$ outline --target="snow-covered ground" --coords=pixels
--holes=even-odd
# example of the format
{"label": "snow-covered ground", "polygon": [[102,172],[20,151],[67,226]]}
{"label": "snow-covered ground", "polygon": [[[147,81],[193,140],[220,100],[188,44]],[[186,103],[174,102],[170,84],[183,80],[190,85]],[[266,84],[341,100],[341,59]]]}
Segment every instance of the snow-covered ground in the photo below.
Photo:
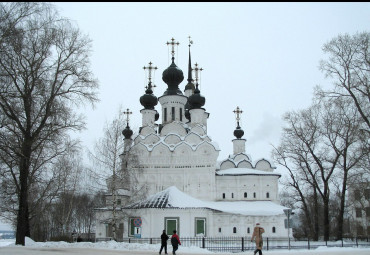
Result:
{"label": "snow-covered ground", "polygon": [[[0,255],[31,255],[35,254],[52,255],[64,254],[93,255],[134,254],[139,255],[144,254],[158,254],[160,246],[159,244],[150,244],[124,243],[112,241],[95,243],[85,242],[76,243],[58,242],[36,242],[26,237],[26,244],[24,247],[15,245],[15,239],[6,239],[0,240]],[[263,255],[291,255],[295,254],[306,255],[348,255],[346,254],[366,255],[370,255],[370,248],[353,248],[349,247],[341,248],[336,247],[328,248],[324,246],[310,250],[305,249],[295,250],[275,250],[263,251]],[[216,253],[197,247],[184,247],[180,246],[176,254],[214,254],[219,255],[232,253]],[[249,251],[237,253],[232,254],[252,254],[252,251]],[[172,248],[170,244],[168,247],[168,253],[172,254]]]}

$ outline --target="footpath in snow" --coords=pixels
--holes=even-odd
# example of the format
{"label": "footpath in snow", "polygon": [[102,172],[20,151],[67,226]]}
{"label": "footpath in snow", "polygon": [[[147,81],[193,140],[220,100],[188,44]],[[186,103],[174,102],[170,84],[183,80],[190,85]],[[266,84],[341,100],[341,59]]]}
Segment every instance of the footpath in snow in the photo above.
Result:
{"label": "footpath in snow", "polygon": [[[105,255],[128,254],[139,255],[154,254],[158,254],[160,244],[142,244],[117,242],[113,241],[93,243],[89,242],[72,243],[62,242],[36,242],[26,237],[26,245],[24,246],[15,245],[15,239],[6,239],[0,240],[0,255],[74,255]],[[329,247],[323,246],[316,249],[309,250],[305,249],[293,250],[275,250],[263,251],[263,255],[291,255],[295,254],[304,255],[347,255],[351,254],[362,255],[370,255],[370,248],[357,248],[347,247],[343,248],[337,247]],[[213,252],[197,247],[184,247],[180,246],[177,252],[178,255],[185,254],[213,254],[217,255],[232,254],[254,254],[250,250],[245,252],[233,253],[219,253]],[[168,254],[172,254],[172,246],[168,244]]]}

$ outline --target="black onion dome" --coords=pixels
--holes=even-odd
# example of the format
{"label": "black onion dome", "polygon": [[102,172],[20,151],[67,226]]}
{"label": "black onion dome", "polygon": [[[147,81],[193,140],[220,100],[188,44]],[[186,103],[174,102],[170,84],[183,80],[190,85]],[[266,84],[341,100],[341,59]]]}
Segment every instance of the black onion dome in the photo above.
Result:
{"label": "black onion dome", "polygon": [[239,125],[239,123],[237,127],[234,131],[234,136],[238,139],[240,139],[244,134],[244,132]]}
{"label": "black onion dome", "polygon": [[164,70],[162,75],[162,79],[168,86],[167,90],[164,93],[164,95],[183,95],[181,91],[178,87],[178,85],[182,82],[184,78],[183,71],[177,67],[175,63],[173,61],[172,63],[168,68]]}
{"label": "black onion dome", "polygon": [[189,95],[188,102],[189,104],[191,109],[198,109],[203,107],[205,103],[205,97],[201,95],[197,85],[196,89],[194,90],[194,94],[190,96]]}
{"label": "black onion dome", "polygon": [[124,134],[125,139],[130,139],[133,134],[133,132],[127,124],[126,128],[122,131],[123,136]]}
{"label": "black onion dome", "polygon": [[157,97],[153,95],[153,92],[150,85],[149,85],[146,91],[146,92],[147,93],[140,97],[140,101],[141,105],[143,105],[145,109],[149,109],[154,110],[154,106],[156,106],[158,102],[158,101]]}

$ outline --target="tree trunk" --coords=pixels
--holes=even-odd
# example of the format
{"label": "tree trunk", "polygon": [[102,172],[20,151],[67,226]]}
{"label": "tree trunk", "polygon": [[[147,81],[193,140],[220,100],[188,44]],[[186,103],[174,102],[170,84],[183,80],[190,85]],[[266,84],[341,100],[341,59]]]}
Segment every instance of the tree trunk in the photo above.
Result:
{"label": "tree trunk", "polygon": [[343,224],[344,218],[345,200],[347,183],[348,173],[347,169],[344,169],[344,174],[342,188],[340,206],[338,218],[338,223],[337,236],[337,240],[342,240],[343,236]]}
{"label": "tree trunk", "polygon": [[324,220],[323,224],[324,228],[324,239],[325,241],[329,241],[330,230],[329,213],[329,200],[326,195],[326,197],[324,199],[324,216]]}
{"label": "tree trunk", "polygon": [[314,213],[313,211],[314,219],[314,224],[313,239],[314,241],[318,241],[319,239],[319,208],[318,197],[317,190],[318,189],[314,188],[314,209],[313,207]]}
{"label": "tree trunk", "polygon": [[32,143],[30,138],[25,138],[25,141],[23,142],[22,151],[23,157],[21,158],[20,167],[19,180],[20,184],[19,191],[19,205],[17,219],[16,242],[16,244],[25,245],[25,237],[30,235],[29,211],[28,204],[28,184],[29,172],[31,153],[31,145]]}

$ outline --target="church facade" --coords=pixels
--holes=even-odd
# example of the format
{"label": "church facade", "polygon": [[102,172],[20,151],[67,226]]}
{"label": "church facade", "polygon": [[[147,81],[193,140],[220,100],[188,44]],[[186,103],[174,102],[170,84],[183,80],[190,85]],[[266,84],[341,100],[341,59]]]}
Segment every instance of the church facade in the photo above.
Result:
{"label": "church facade", "polygon": [[[285,215],[283,210],[287,209],[279,204],[278,187],[279,174],[274,172],[275,167],[268,159],[253,161],[245,151],[244,132],[239,125],[241,111],[238,106],[235,112],[238,125],[234,131],[233,152],[226,160],[217,161],[220,148],[207,134],[207,121],[209,114],[204,107],[206,98],[200,93],[198,79],[201,68],[191,65],[190,44],[189,49],[188,78],[183,92],[179,86],[184,79],[183,71],[175,63],[175,55],[174,46],[178,44],[173,40],[167,43],[172,47],[172,64],[162,73],[162,80],[168,85],[163,95],[158,98],[153,94],[151,76],[155,68],[150,62],[148,67],[143,67],[149,71],[149,82],[144,95],[140,98],[142,119],[142,123],[137,136],[133,138],[133,133],[128,124],[123,131],[125,145],[121,156],[122,162],[122,171],[127,171],[131,179],[129,185],[120,185],[115,194],[107,196],[107,207],[96,209],[96,238],[112,237],[112,207],[117,208],[115,236],[118,240],[123,237],[158,237],[164,228],[170,236],[175,228],[181,237],[206,236],[251,236],[257,221],[265,228],[265,235],[271,237],[287,237],[287,230],[284,226]],[[159,103],[161,108],[159,112],[154,107]]]}

